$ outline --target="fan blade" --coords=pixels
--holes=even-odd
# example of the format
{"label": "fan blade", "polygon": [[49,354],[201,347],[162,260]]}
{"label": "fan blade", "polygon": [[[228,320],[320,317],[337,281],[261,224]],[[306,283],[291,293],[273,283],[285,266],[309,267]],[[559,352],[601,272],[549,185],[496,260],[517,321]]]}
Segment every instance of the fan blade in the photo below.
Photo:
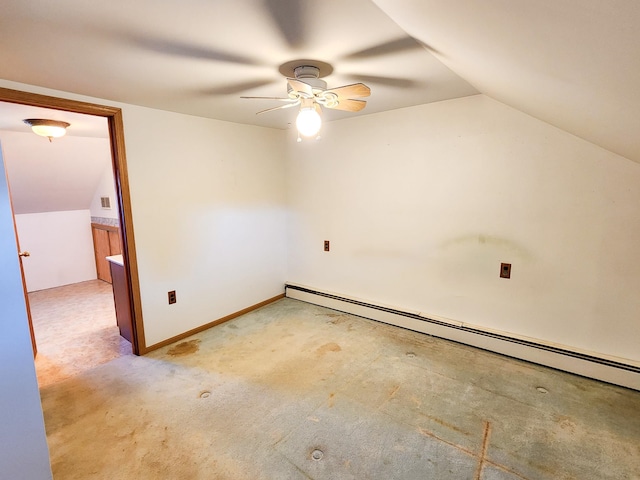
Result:
{"label": "fan blade", "polygon": [[260,80],[256,81],[250,81],[241,83],[225,85],[214,87],[209,88],[201,90],[202,93],[208,95],[223,95],[236,94],[244,91],[249,90],[270,84],[272,83],[272,80]]}
{"label": "fan blade", "polygon": [[273,97],[253,96],[242,96],[239,98],[246,99],[263,99],[268,100],[287,101],[292,101],[293,99],[286,97]]}
{"label": "fan blade", "polygon": [[302,46],[304,42],[305,24],[304,17],[306,2],[286,0],[264,0],[264,4],[267,11],[272,20],[278,28],[284,39],[291,48],[296,48]]}
{"label": "fan blade", "polygon": [[295,101],[295,102],[288,104],[283,105],[276,107],[274,107],[257,112],[256,111],[256,115],[257,115],[261,114],[280,109],[288,108],[293,107],[299,105],[300,101]]}
{"label": "fan blade", "polygon": [[370,88],[362,83],[357,83],[355,84],[347,85],[330,89],[323,92],[324,93],[332,93],[338,96],[339,99],[345,98],[353,98],[366,97],[370,95]]}
{"label": "fan blade", "polygon": [[345,99],[346,100],[340,100],[335,106],[331,106],[327,105],[326,108],[331,108],[336,110],[351,111],[353,112],[362,110],[366,105],[366,101]]}
{"label": "fan blade", "polygon": [[189,58],[209,60],[246,65],[262,65],[263,63],[254,58],[239,55],[214,48],[198,46],[184,42],[140,35],[128,34],[124,38],[137,46],[147,50],[162,54]]}
{"label": "fan blade", "polygon": [[347,59],[361,59],[380,56],[422,48],[424,48],[432,53],[438,53],[437,51],[420,41],[412,37],[408,36],[361,50],[347,55],[342,58]]}
{"label": "fan blade", "polygon": [[304,94],[310,97],[313,97],[313,92],[311,86],[299,80],[292,78],[286,78],[289,85],[293,90]]}
{"label": "fan blade", "polygon": [[377,84],[394,87],[405,88],[409,88],[417,86],[419,82],[411,79],[403,78],[385,77],[381,76],[367,75],[356,75],[346,75],[351,78],[362,80],[368,83]]}

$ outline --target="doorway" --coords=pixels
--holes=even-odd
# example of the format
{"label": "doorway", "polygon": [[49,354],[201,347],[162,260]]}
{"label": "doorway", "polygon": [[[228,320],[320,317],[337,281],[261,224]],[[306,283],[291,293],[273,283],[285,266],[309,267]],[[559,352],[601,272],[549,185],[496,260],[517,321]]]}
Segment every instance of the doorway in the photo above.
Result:
{"label": "doorway", "polygon": [[132,321],[132,336],[131,349],[134,354],[139,355],[146,353],[141,310],[141,304],[133,230],[124,143],[124,129],[122,121],[122,113],[119,108],[111,107],[7,89],[0,88],[0,101],[4,102],[96,116],[105,118],[108,126],[108,137],[113,175],[115,182],[115,194],[119,217],[119,224],[122,249],[122,260],[125,268],[130,303],[129,307]]}

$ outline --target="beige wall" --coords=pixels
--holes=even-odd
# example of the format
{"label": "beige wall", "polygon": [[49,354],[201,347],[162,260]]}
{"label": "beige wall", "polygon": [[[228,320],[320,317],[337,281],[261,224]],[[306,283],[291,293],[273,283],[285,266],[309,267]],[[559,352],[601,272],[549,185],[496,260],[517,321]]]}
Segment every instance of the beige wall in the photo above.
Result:
{"label": "beige wall", "polygon": [[[117,220],[119,218],[119,214],[117,206],[117,198],[115,190],[115,185],[113,169],[110,159],[109,161],[105,166],[99,180],[89,207],[91,217],[97,217]],[[108,197],[110,201],[110,208],[103,208],[101,202],[101,197]]]}
{"label": "beige wall", "polygon": [[[123,110],[128,165],[146,339],[149,346],[282,293],[285,279],[285,218],[284,133],[278,130],[254,127],[166,112],[141,107],[125,106]],[[168,306],[166,293],[176,289],[177,304]]]}
{"label": "beige wall", "polygon": [[[640,338],[640,258],[636,253],[640,240],[640,165],[589,143],[479,94],[471,97],[354,118],[325,125],[321,141],[297,144],[290,138],[287,170],[290,207],[288,281],[413,311],[602,354],[640,361],[636,338]],[[499,278],[500,262],[513,263],[511,280]],[[331,253],[322,252],[323,240],[331,240]]]}

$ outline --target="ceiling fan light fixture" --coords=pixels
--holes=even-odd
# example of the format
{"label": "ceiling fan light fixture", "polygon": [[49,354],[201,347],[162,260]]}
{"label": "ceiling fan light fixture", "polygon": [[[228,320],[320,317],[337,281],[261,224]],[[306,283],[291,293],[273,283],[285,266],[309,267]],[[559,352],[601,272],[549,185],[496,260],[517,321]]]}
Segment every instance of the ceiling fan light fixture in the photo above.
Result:
{"label": "ceiling fan light fixture", "polygon": [[296,120],[296,124],[298,136],[296,141],[301,142],[303,136],[320,138],[318,134],[322,125],[321,113],[323,108],[352,112],[358,112],[365,107],[366,101],[359,99],[369,96],[371,92],[370,88],[361,82],[327,89],[327,82],[321,78],[333,72],[333,68],[327,63],[311,60],[296,60],[280,65],[279,72],[286,77],[287,87],[287,97],[268,97],[244,96],[240,98],[253,99],[276,100],[288,102],[282,105],[259,111],[257,115],[285,108],[300,107]]}
{"label": "ceiling fan light fixture", "polygon": [[50,142],[54,138],[58,138],[64,136],[66,133],[66,128],[70,126],[70,124],[62,121],[42,119],[26,119],[22,121],[32,127],[33,132],[41,136],[48,137]]}
{"label": "ceiling fan light fixture", "polygon": [[321,117],[314,106],[310,107],[305,107],[301,108],[296,120],[296,126],[300,134],[306,137],[312,137],[318,134],[322,124]]}

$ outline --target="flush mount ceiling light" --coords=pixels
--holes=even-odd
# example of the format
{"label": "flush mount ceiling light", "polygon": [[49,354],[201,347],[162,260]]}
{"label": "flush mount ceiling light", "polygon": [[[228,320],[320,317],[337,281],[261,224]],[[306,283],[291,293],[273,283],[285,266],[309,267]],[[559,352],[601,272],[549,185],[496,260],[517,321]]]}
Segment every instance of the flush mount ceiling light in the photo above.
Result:
{"label": "flush mount ceiling light", "polygon": [[70,124],[62,121],[42,119],[27,119],[22,120],[31,127],[34,133],[41,136],[48,137],[51,143],[52,138],[58,138],[64,136],[66,132],[66,128],[70,126]]}

